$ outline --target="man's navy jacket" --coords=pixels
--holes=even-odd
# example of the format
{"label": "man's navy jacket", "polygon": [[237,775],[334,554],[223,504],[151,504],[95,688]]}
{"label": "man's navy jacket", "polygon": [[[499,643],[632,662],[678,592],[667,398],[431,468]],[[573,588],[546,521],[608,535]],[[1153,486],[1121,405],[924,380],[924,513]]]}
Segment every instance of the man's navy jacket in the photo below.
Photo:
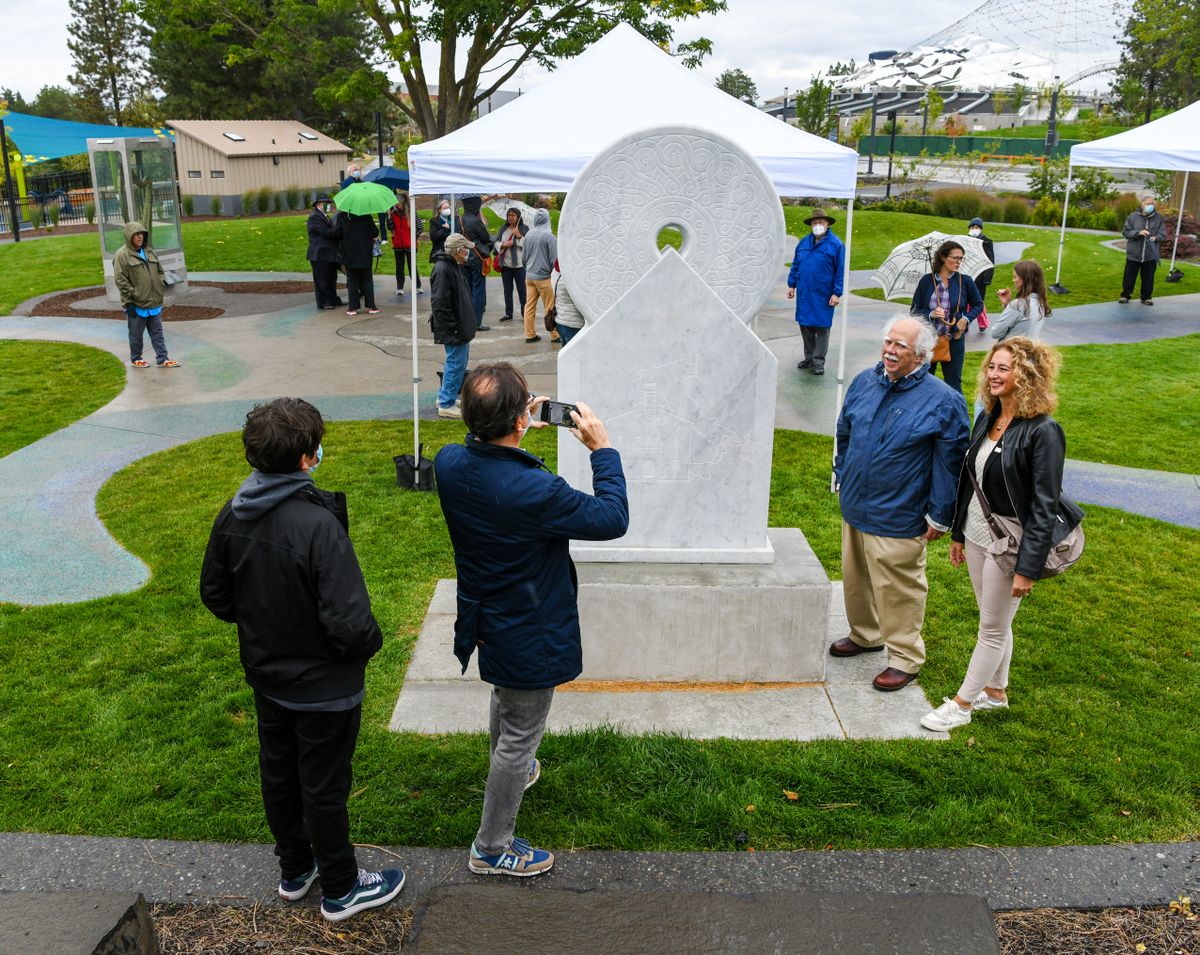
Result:
{"label": "man's navy jacket", "polygon": [[594,495],[585,494],[547,470],[540,459],[520,449],[480,442],[468,435],[465,444],[445,446],[435,457],[437,488],[455,552],[458,591],[454,649],[465,671],[472,652],[478,647],[480,678],[495,685],[519,689],[542,689],[574,680],[583,669],[577,602],[577,578],[568,550],[569,540],[608,540],[623,537],[628,525],[628,502],[620,455],[612,448],[591,452]]}

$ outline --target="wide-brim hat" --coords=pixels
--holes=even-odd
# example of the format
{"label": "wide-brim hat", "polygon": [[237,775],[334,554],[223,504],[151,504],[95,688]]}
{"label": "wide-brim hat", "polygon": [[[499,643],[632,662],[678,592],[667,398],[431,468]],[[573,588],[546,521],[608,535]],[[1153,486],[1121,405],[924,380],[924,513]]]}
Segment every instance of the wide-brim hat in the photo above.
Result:
{"label": "wide-brim hat", "polygon": [[837,221],[835,217],[821,208],[817,207],[812,210],[811,216],[803,220],[805,225],[811,225],[815,219],[823,219],[827,221],[832,225]]}
{"label": "wide-brim hat", "polygon": [[322,203],[330,203],[333,201],[329,195],[322,193],[314,199],[312,204],[315,205]]}

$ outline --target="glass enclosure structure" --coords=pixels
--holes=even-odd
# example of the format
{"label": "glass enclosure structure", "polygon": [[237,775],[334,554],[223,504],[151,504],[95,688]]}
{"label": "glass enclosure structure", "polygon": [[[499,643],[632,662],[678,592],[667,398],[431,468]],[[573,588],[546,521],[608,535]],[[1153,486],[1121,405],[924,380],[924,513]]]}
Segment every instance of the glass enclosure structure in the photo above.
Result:
{"label": "glass enclosure structure", "polygon": [[167,274],[167,296],[186,288],[186,268],[183,251],[173,146],[170,142],[151,137],[150,138],[89,138],[88,149],[95,193],[96,211],[106,288],[109,299],[115,301],[119,299],[113,279],[112,259],[124,243],[124,227],[130,221],[140,222],[150,233],[149,242]]}

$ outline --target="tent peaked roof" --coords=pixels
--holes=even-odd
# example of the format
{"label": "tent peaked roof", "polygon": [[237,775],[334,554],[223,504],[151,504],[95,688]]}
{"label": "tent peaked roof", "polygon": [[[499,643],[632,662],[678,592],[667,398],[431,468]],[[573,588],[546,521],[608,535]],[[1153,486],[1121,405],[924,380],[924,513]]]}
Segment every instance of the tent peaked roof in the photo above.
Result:
{"label": "tent peaked roof", "polygon": [[628,25],[621,24],[576,58],[562,65],[543,83],[517,99],[446,136],[408,149],[413,194],[529,191],[566,192],[586,163],[614,141],[635,131],[662,126],[692,126],[717,132],[738,143],[759,160],[781,196],[853,197],[856,183],[856,152],[773,119],[700,79]]}
{"label": "tent peaked roof", "polygon": [[1200,100],[1190,105],[1137,128],[1102,139],[1074,146],[1069,153],[1072,165],[1129,168],[1141,168],[1183,171],[1200,171]]}

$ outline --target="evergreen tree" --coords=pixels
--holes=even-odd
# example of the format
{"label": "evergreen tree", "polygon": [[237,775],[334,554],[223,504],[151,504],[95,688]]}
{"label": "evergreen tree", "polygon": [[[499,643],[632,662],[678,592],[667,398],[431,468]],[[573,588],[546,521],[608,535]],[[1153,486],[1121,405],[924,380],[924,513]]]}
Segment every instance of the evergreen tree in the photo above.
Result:
{"label": "evergreen tree", "polygon": [[1126,112],[1140,122],[1149,122],[1156,109],[1174,110],[1193,103],[1200,95],[1200,5],[1193,0],[1135,0],[1132,14],[1126,25],[1121,42],[1123,50],[1113,88]]}
{"label": "evergreen tree", "polygon": [[756,85],[748,75],[740,69],[726,69],[717,79],[716,86],[724,92],[754,106],[757,102],[758,96]]}
{"label": "evergreen tree", "polygon": [[75,71],[68,79],[75,88],[85,115],[91,120],[121,125],[129,103],[137,97],[144,83],[144,51],[145,30],[133,0],[68,0],[72,18],[69,29],[68,47],[72,55]]}

